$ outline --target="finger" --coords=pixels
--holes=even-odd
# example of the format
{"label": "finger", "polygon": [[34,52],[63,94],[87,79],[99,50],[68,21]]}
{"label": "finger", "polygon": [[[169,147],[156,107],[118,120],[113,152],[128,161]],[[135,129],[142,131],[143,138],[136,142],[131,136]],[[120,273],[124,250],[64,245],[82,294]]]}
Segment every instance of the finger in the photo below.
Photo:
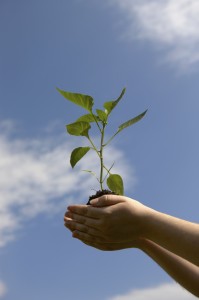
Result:
{"label": "finger", "polygon": [[105,241],[102,237],[89,234],[89,232],[83,232],[78,230],[74,230],[72,236],[75,238],[77,238],[83,241],[90,243],[105,243]]}
{"label": "finger", "polygon": [[64,226],[69,230],[72,232],[74,231],[69,227],[71,226],[65,223]]}
{"label": "finger", "polygon": [[64,226],[71,231],[73,231],[70,225],[70,222],[72,222],[72,219],[64,217]]}
{"label": "finger", "polygon": [[71,219],[72,213],[70,211],[66,211],[64,215],[64,219],[67,218]]}
{"label": "finger", "polygon": [[99,220],[97,219],[91,218],[84,216],[79,215],[75,213],[71,213],[71,212],[67,214],[66,214],[64,218],[64,221],[69,223],[70,222],[78,223],[83,224],[90,227],[94,228],[98,228],[99,226]]}
{"label": "finger", "polygon": [[90,201],[90,204],[93,206],[102,207],[107,206],[114,205],[118,203],[124,202],[125,201],[124,197],[123,197],[116,195],[104,195],[98,198],[96,198]]}
{"label": "finger", "polygon": [[95,237],[103,239],[102,238],[102,234],[98,230],[91,227],[89,227],[83,224],[77,223],[71,220],[66,220],[65,225],[68,229],[72,231],[72,232],[77,231],[84,233],[91,236],[95,236]]}
{"label": "finger", "polygon": [[107,247],[106,245],[97,243],[89,243],[82,240],[79,241],[83,242],[85,245],[98,249],[99,250],[106,251],[110,251]]}
{"label": "finger", "polygon": [[68,207],[68,211],[85,217],[89,217],[94,219],[98,219],[103,215],[104,215],[103,211],[98,209],[98,208],[86,205],[71,205],[69,206]]}
{"label": "finger", "polygon": [[74,219],[65,218],[64,221],[65,222],[64,225],[68,228],[73,231],[76,230],[78,230],[82,232],[87,233],[90,235],[96,236],[98,237],[102,237],[102,233],[97,229],[96,228],[89,225],[89,226],[83,223],[79,223],[73,220]]}

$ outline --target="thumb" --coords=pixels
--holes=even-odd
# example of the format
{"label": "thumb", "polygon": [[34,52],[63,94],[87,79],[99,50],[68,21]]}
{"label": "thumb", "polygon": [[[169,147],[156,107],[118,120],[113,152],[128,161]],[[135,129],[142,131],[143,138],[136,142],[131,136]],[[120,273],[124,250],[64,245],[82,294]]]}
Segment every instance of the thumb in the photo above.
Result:
{"label": "thumb", "polygon": [[124,202],[125,201],[122,196],[114,195],[104,195],[98,198],[96,198],[90,201],[90,204],[93,206],[101,207],[114,205],[118,203]]}

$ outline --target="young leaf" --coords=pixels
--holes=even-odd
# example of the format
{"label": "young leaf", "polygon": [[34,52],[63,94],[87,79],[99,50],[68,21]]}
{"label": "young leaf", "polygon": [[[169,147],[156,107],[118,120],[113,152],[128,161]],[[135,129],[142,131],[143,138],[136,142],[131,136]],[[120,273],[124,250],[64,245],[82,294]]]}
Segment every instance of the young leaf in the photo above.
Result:
{"label": "young leaf", "polygon": [[89,173],[94,176],[97,180],[99,183],[99,178],[98,180],[97,176],[93,171],[89,170],[81,170],[88,173]]}
{"label": "young leaf", "polygon": [[119,126],[118,131],[119,132],[128,127],[134,124],[142,119],[145,115],[147,111],[147,110],[145,111],[132,119],[131,119],[124,123]]}
{"label": "young leaf", "polygon": [[123,181],[121,176],[117,174],[111,174],[107,179],[107,185],[110,189],[112,191],[119,195],[123,195],[124,193]]}
{"label": "young leaf", "polygon": [[122,98],[125,93],[126,89],[124,88],[121,93],[118,99],[114,101],[105,102],[104,105],[104,107],[106,111],[106,112],[108,116],[111,112],[116,106]]}
{"label": "young leaf", "polygon": [[84,136],[88,137],[88,132],[91,127],[89,123],[87,122],[77,122],[70,124],[66,125],[67,131],[70,135],[80,136]]}
{"label": "young leaf", "polygon": [[63,97],[72,102],[82,107],[90,112],[92,111],[92,109],[94,102],[93,98],[91,96],[77,93],[73,93],[62,90],[58,88],[57,89],[57,90]]}
{"label": "young leaf", "polygon": [[82,115],[82,116],[78,118],[76,122],[82,121],[85,122],[92,123],[90,122],[95,122],[95,118],[98,120],[99,119],[98,116],[94,116],[91,114],[84,114],[86,115]]}
{"label": "young leaf", "polygon": [[77,163],[90,149],[90,147],[79,147],[77,148],[76,148],[72,151],[70,159],[70,162],[73,169],[74,167]]}
{"label": "young leaf", "polygon": [[96,110],[97,114],[99,118],[102,122],[106,122],[107,120],[107,115],[104,111],[97,109]]}

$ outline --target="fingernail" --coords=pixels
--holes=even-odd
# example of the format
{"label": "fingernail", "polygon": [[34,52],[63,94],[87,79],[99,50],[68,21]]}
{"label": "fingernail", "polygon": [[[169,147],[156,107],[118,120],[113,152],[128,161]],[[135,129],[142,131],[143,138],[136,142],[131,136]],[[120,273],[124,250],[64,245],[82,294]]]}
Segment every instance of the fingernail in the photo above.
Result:
{"label": "fingernail", "polygon": [[70,221],[72,220],[68,219],[65,218],[64,220],[65,224],[70,224],[72,222]]}

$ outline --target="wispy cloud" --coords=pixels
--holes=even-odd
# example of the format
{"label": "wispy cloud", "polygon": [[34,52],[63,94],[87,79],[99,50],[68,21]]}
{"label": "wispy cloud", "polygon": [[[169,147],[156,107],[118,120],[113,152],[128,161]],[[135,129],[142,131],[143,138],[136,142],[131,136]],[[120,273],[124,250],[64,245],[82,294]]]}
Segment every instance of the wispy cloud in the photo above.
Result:
{"label": "wispy cloud", "polygon": [[199,4],[198,0],[150,0],[152,1],[144,0],[109,0],[118,6],[126,15],[128,22],[126,33],[128,38],[133,39],[135,38],[140,40],[149,41],[164,53],[164,61],[177,64],[178,67],[182,70],[186,70],[191,67],[194,67],[199,61],[199,30],[198,32],[199,24]]}
{"label": "wispy cloud", "polygon": [[192,300],[197,299],[197,298],[189,293],[178,285],[174,283],[175,284],[164,284],[156,287],[143,289],[139,289],[131,291],[128,293],[124,295],[120,295],[113,297],[107,300],[133,300],[131,299],[138,300],[160,300],[158,299],[165,300],[169,299],[182,300]]}
{"label": "wispy cloud", "polygon": [[[47,214],[53,214],[62,209],[64,210],[67,204],[72,202],[76,203],[78,199],[83,202],[85,197],[85,203],[88,195],[93,193],[92,188],[97,189],[96,180],[88,174],[79,171],[82,169],[98,169],[98,164],[93,152],[92,156],[86,157],[80,162],[76,170],[71,170],[69,161],[71,150],[78,146],[69,142],[63,137],[52,137],[29,139],[24,139],[12,136],[12,122],[0,122],[0,140],[0,235],[0,247],[4,246],[10,241],[16,238],[17,231],[23,226],[23,222],[42,213]],[[132,185],[135,181],[132,171],[131,172],[122,152],[113,148],[109,148],[107,155],[108,164],[111,164],[113,160],[117,161],[116,168],[123,174],[126,184],[130,178]]]}
{"label": "wispy cloud", "polygon": [[0,298],[3,298],[5,295],[7,291],[7,289],[5,283],[0,280]]}

